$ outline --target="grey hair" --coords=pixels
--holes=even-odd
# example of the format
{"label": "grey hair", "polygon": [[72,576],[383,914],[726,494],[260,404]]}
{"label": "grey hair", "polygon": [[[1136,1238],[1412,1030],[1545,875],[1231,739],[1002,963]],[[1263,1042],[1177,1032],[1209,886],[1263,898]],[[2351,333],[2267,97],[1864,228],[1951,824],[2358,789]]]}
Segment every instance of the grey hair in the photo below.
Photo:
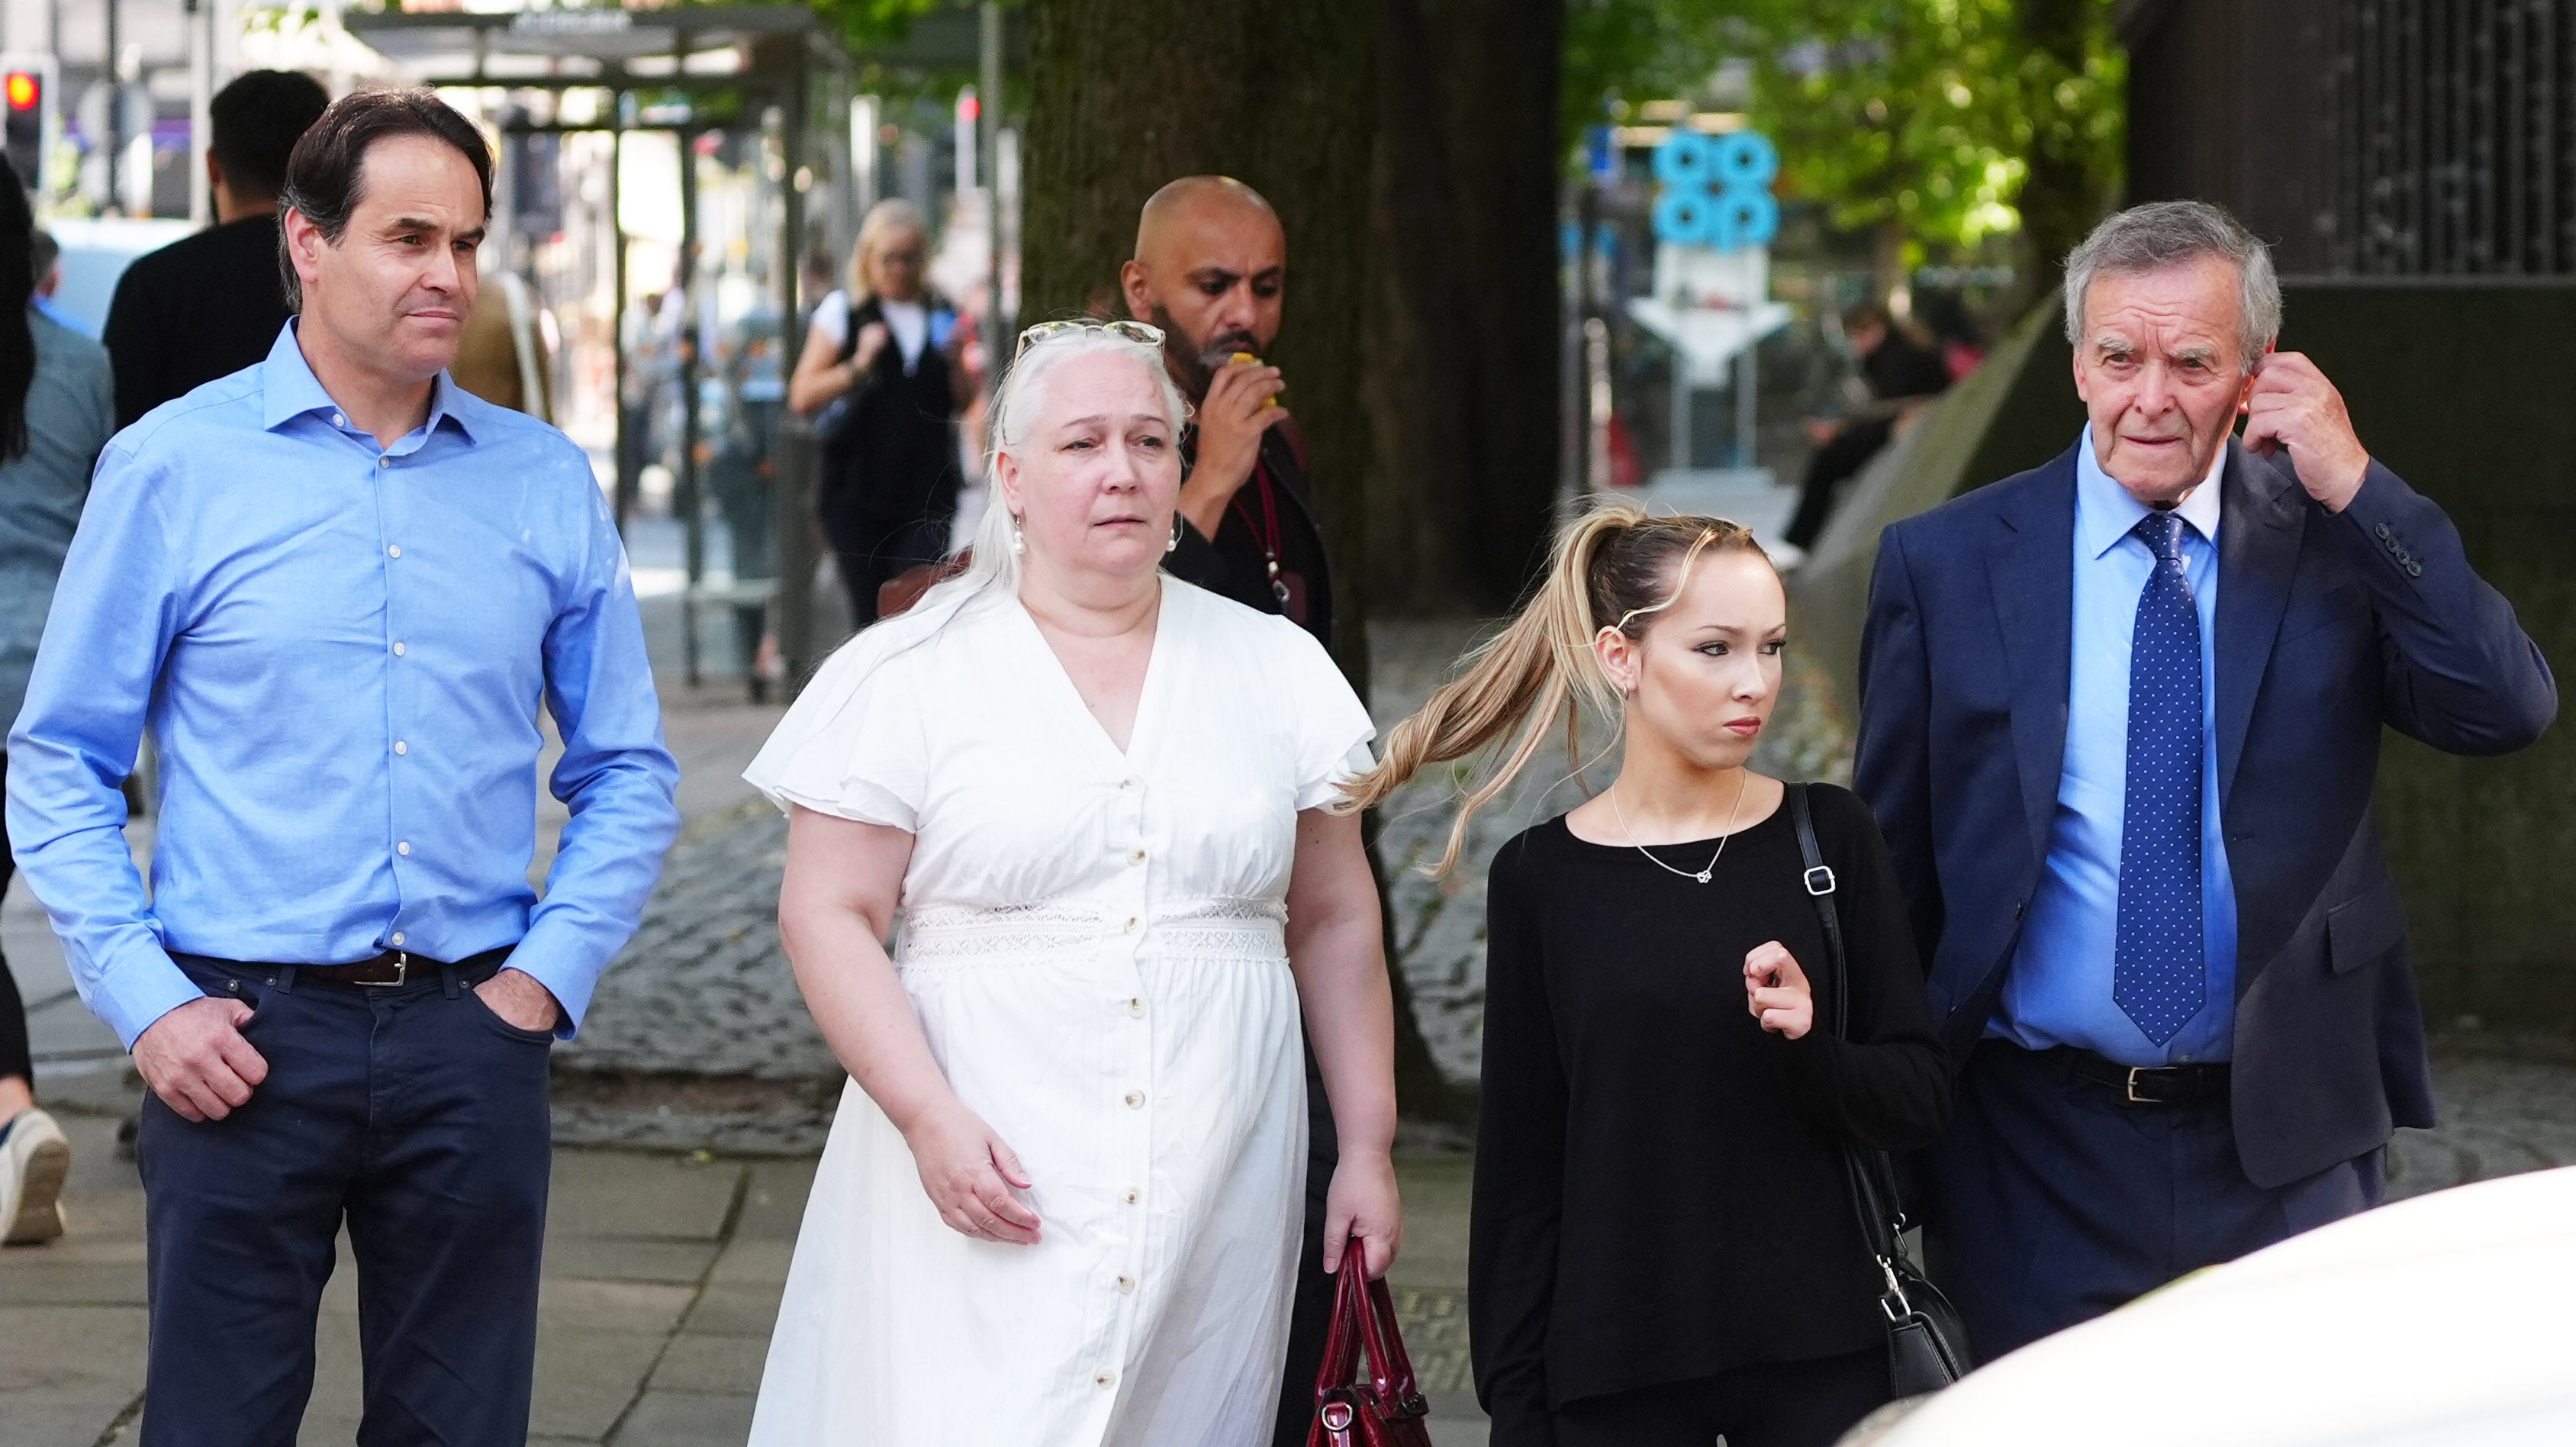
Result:
{"label": "grey hair", "polygon": [[2066,259],[2064,281],[2064,332],[2071,345],[2082,347],[2087,292],[2098,275],[2131,275],[2162,270],[2206,257],[2222,259],[2236,266],[2240,279],[2239,337],[2244,368],[2249,374],[2278,335],[2282,312],[2281,290],[2268,247],[2225,210],[2205,202],[2185,200],[2141,204],[2106,217]]}

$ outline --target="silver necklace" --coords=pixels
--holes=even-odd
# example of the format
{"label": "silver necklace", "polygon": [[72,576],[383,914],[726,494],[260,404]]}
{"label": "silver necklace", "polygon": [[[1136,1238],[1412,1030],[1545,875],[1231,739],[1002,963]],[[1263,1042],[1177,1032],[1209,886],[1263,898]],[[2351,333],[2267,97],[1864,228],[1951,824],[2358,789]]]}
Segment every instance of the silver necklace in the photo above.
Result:
{"label": "silver necklace", "polygon": [[1716,851],[1706,867],[1694,872],[1677,868],[1663,861],[1634,840],[1633,833],[1625,821],[1624,812],[1617,797],[1615,783],[1609,793],[1614,813],[1629,844],[1648,860],[1667,872],[1705,884],[1711,881],[1714,869],[1732,838],[1748,777],[1740,772],[1738,790],[1731,805],[1727,822]]}

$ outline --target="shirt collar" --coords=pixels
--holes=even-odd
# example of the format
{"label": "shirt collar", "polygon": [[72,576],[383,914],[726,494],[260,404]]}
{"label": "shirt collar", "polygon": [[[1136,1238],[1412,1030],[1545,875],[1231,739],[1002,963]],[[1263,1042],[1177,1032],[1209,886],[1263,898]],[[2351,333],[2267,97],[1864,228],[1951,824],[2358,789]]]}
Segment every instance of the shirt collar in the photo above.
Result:
{"label": "shirt collar", "polygon": [[[319,412],[338,414],[338,406],[310,369],[297,340],[297,318],[289,318],[260,369],[264,410],[262,427],[272,430],[292,418]],[[460,393],[444,369],[434,378],[428,412],[420,436],[434,435],[442,421],[452,422],[470,444],[474,439],[474,430],[459,403]]]}
{"label": "shirt collar", "polygon": [[[2101,468],[2094,451],[2092,430],[2088,424],[2077,447],[2077,530],[2087,558],[2100,558],[2127,536],[2150,511]],[[2227,460],[2227,447],[2221,446],[2207,473],[2174,510],[2206,542],[2215,547],[2219,533],[2222,491],[2221,479]]]}

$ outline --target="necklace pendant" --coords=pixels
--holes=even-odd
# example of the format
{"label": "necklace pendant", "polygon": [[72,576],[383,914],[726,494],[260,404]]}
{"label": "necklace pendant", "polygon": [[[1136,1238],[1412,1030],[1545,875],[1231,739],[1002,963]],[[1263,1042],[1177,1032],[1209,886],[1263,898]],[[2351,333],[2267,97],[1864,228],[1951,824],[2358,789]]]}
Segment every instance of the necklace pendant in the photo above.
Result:
{"label": "necklace pendant", "polygon": [[1712,880],[1712,871],[1704,869],[1693,876],[1698,883],[1705,884]]}

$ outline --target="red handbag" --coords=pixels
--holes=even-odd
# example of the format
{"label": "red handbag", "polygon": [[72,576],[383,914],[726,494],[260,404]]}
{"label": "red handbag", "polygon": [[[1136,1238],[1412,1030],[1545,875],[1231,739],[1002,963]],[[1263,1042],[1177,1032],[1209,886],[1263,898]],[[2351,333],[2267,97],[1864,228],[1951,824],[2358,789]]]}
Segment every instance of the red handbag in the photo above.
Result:
{"label": "red handbag", "polygon": [[1432,1447],[1425,1422],[1428,1410],[1398,1332],[1391,1294],[1384,1280],[1369,1281],[1360,1242],[1352,1241],[1338,1273],[1335,1306],[1316,1387],[1316,1412],[1307,1447]]}

